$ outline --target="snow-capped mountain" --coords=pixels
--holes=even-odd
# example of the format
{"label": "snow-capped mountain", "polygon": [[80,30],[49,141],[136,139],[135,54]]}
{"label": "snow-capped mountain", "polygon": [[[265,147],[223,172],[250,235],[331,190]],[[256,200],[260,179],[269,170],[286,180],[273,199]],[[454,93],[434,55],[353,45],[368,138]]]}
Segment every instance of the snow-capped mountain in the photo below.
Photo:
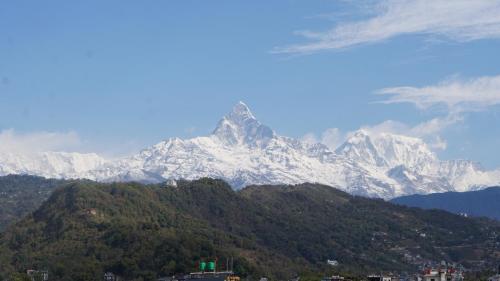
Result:
{"label": "snow-capped mountain", "polygon": [[79,178],[86,173],[106,164],[106,160],[94,153],[87,153],[47,152],[33,152],[31,153],[0,153],[0,175],[17,174],[29,174],[42,176],[48,178]]}
{"label": "snow-capped mountain", "polygon": [[53,152],[38,155],[30,159],[12,156],[0,157],[0,174],[19,173],[32,174],[60,178],[86,178],[102,181],[127,181],[158,182],[170,179],[194,179],[202,177],[214,177],[226,180],[236,189],[252,184],[267,184],[317,182],[333,186],[354,194],[375,197],[390,198],[407,194],[470,190],[500,183],[500,171],[485,171],[476,163],[464,160],[450,161],[440,161],[422,140],[405,136],[389,134],[380,134],[374,135],[362,130],[355,132],[340,147],[333,151],[323,144],[311,144],[276,134],[273,130],[259,122],[244,103],[239,102],[230,113],[221,119],[211,135],[183,140],[176,137],[163,141],[132,156],[108,162],[94,154],[61,153]]}

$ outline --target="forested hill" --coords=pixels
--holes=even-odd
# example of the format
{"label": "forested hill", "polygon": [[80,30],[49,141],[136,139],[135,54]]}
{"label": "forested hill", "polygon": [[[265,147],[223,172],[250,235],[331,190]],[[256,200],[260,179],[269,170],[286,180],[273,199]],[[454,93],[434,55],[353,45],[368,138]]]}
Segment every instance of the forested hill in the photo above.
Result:
{"label": "forested hill", "polygon": [[483,190],[464,192],[455,192],[437,193],[425,195],[415,195],[405,196],[393,199],[391,202],[398,204],[428,209],[440,209],[459,214],[466,214],[470,216],[482,216],[500,220],[500,187],[491,187]]}
{"label": "forested hill", "polygon": [[426,259],[456,261],[471,267],[477,260],[485,260],[488,264],[499,260],[500,225],[492,221],[466,218],[441,211],[427,211],[395,205],[384,201],[352,196],[327,186],[308,184],[292,186],[250,186],[236,193],[223,181],[202,178],[196,181],[180,181],[177,187],[161,185],[143,185],[131,183],[102,184],[90,182],[72,182],[59,189],[35,212],[6,230],[0,238],[0,278],[30,268],[48,268],[53,280],[101,280],[103,271],[112,271],[127,280],[154,280],[158,276],[194,270],[200,258],[218,258],[220,262],[231,256],[235,257],[235,270],[243,276],[265,276],[283,279],[308,270],[325,270],[327,258],[340,261],[342,270],[360,272],[387,270],[412,270]]}
{"label": "forested hill", "polygon": [[24,175],[9,175],[0,177],[0,232],[8,226],[18,220],[37,209],[50,195],[55,188],[65,182],[63,180],[47,179],[41,177]]}

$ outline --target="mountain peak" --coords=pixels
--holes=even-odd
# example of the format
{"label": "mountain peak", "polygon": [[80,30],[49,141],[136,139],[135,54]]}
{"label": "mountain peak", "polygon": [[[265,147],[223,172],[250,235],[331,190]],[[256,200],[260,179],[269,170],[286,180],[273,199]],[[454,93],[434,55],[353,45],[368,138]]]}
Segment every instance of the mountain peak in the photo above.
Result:
{"label": "mountain peak", "polygon": [[352,134],[335,152],[350,159],[355,159],[361,163],[366,163],[378,166],[382,166],[387,165],[385,161],[379,154],[373,140],[370,136],[367,131],[360,129]]}
{"label": "mountain peak", "polygon": [[249,108],[244,102],[240,101],[233,107],[231,114],[230,112],[228,116],[225,116],[229,118],[227,119],[236,119],[234,118],[241,119],[256,119]]}
{"label": "mountain peak", "polygon": [[213,132],[213,135],[217,137],[226,144],[232,145],[243,144],[253,146],[261,146],[266,144],[268,140],[274,137],[274,132],[268,127],[260,123],[254,116],[247,105],[240,101],[232,109],[232,111],[222,118]]}
{"label": "mountain peak", "polygon": [[437,161],[436,157],[422,139],[395,134],[387,133],[371,133],[368,131],[361,129],[352,134],[336,151],[337,153],[345,156],[351,159],[355,159],[359,162],[364,162],[372,165],[381,166],[394,167],[400,165],[405,165],[409,167],[414,167],[422,165],[424,163],[433,163]]}
{"label": "mountain peak", "polygon": [[346,143],[355,144],[357,144],[365,142],[371,142],[371,137],[369,133],[365,130],[363,129],[359,129],[351,134],[346,141]]}

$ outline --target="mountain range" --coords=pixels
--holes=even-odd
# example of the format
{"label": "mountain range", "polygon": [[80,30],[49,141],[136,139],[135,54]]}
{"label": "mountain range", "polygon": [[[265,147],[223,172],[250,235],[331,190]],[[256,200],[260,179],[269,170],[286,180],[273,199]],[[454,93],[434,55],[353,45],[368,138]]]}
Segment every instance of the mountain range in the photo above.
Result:
{"label": "mountain range", "polygon": [[463,192],[452,192],[438,193],[423,195],[411,195],[399,197],[392,199],[391,202],[402,205],[427,209],[440,209],[459,214],[470,216],[482,216],[492,218],[500,221],[500,187],[490,187],[482,190]]}
{"label": "mountain range", "polygon": [[4,153],[0,155],[0,175],[15,174],[29,174],[52,178],[74,179],[83,178],[104,182],[121,181],[137,181],[145,183],[155,183],[167,180],[192,179],[207,177],[223,179],[236,189],[253,184],[293,184],[307,182],[326,184],[357,195],[390,199],[402,195],[474,190],[500,184],[500,170],[486,171],[476,162],[464,160],[441,161],[422,139],[388,133],[374,134],[364,130],[355,131],[337,150],[320,143],[311,144],[300,140],[279,135],[269,127],[259,122],[244,103],[238,102],[230,113],[223,117],[210,135],[188,139],[171,138],[145,149],[134,155],[114,160],[108,160],[93,153],[89,154],[58,152],[47,152],[24,155]]}

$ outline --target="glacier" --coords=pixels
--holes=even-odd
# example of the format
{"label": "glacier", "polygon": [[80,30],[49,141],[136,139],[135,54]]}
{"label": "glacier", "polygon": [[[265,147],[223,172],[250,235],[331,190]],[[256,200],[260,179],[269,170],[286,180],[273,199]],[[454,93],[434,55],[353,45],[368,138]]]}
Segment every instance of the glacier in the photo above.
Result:
{"label": "glacier", "polygon": [[94,153],[45,152],[28,155],[0,154],[0,175],[15,174],[31,174],[45,177],[73,179],[82,178],[105,182],[122,181],[135,181],[151,183],[182,179],[190,180],[202,177],[222,178],[237,190],[248,185],[265,184],[296,184],[306,182],[326,184],[356,195],[388,199],[403,195],[432,193],[450,191],[467,191],[500,184],[500,170],[486,171],[478,163],[467,160],[441,161],[422,139],[387,133],[375,134],[362,130],[355,131],[344,143],[334,150],[320,143],[311,144],[300,140],[279,135],[269,127],[259,122],[244,102],[239,102],[229,113],[220,120],[215,129],[210,135],[188,139],[170,138],[130,156],[112,160],[106,159]]}

